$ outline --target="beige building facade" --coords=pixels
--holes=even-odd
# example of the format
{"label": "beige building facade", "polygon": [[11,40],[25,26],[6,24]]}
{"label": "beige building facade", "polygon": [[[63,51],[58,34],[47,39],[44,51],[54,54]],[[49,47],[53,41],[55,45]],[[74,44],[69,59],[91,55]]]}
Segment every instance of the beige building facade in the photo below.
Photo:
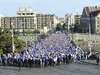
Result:
{"label": "beige building facade", "polygon": [[80,22],[81,14],[75,14],[74,17],[74,24],[76,24],[80,25]]}
{"label": "beige building facade", "polygon": [[99,17],[100,13],[100,7],[96,6],[86,6],[88,7],[84,7],[83,10],[81,18],[81,19],[80,23],[81,21],[80,28],[85,30],[83,31],[85,32],[89,32],[89,26],[90,24],[91,33],[100,33],[100,15]]}
{"label": "beige building facade", "polygon": [[45,26],[48,30],[55,28],[58,22],[58,17],[57,19],[56,15],[52,14],[48,14],[40,13],[36,13],[37,21],[37,28],[38,28],[42,30],[43,30]]}
{"label": "beige building facade", "polygon": [[65,17],[65,22],[67,25],[68,31],[70,31],[70,27],[73,25],[77,24],[80,25],[80,22],[81,14],[76,13],[78,14],[74,13],[71,13],[73,14],[66,14]]}
{"label": "beige building facade", "polygon": [[20,30],[21,32],[24,28],[25,30],[28,29],[35,30],[33,29],[37,28],[43,31],[44,27],[47,27],[49,29],[56,27],[56,25],[58,22],[58,17],[57,19],[56,15],[52,14],[46,14],[39,12],[33,12],[31,8],[19,8],[17,12],[16,17],[7,17],[1,18],[1,26],[3,29],[6,28],[10,28],[11,30],[11,23],[14,23],[12,24],[16,27],[15,28]]}
{"label": "beige building facade", "polygon": [[2,17],[6,17],[6,15],[0,14],[0,28],[1,26],[1,19]]}
{"label": "beige building facade", "polygon": [[93,32],[100,33],[100,11],[95,11],[91,13],[90,16],[90,24],[92,29],[91,29]]}

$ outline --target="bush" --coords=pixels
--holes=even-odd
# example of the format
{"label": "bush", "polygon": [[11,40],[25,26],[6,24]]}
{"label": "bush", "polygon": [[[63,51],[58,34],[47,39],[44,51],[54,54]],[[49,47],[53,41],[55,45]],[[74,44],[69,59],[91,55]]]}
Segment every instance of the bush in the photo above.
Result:
{"label": "bush", "polygon": [[0,57],[1,55],[2,54],[3,54],[2,50],[0,48]]}

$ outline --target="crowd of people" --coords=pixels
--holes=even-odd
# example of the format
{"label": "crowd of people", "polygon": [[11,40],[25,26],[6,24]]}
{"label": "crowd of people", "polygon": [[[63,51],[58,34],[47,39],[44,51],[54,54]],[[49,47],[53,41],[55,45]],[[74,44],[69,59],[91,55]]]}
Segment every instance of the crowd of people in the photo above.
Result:
{"label": "crowd of people", "polygon": [[28,67],[32,68],[30,67],[45,67],[59,65],[63,64],[67,64],[69,65],[72,61],[79,60],[82,58],[80,57],[84,57],[84,52],[81,51],[79,47],[77,47],[73,46],[73,45],[69,36],[63,33],[64,34],[51,34],[51,35],[40,42],[38,42],[34,45],[33,45],[22,52],[20,53],[13,53],[3,54],[1,55],[0,60],[1,65],[6,66],[6,65],[11,66]]}

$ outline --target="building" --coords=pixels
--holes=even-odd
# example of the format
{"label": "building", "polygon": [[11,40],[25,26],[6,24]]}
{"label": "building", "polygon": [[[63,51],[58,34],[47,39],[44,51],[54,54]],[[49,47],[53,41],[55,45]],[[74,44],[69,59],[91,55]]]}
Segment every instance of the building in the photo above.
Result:
{"label": "building", "polygon": [[14,27],[19,30],[22,31],[23,29],[27,30],[25,29],[32,29],[33,30],[35,28],[36,24],[34,24],[34,17],[2,17],[1,22],[2,23],[1,26],[3,29],[7,28],[11,29],[11,23],[13,23]]}
{"label": "building", "polygon": [[95,11],[89,14],[90,18],[90,25],[92,26],[90,26],[92,29],[91,28],[92,32],[100,33],[100,9],[99,11]]}
{"label": "building", "polygon": [[40,13],[36,13],[37,21],[37,28],[41,29],[41,31],[42,29],[44,33],[44,27],[48,29],[49,30],[55,28],[58,22],[58,16],[57,18],[55,14],[48,14]]}
{"label": "building", "polygon": [[16,28],[19,29],[28,29],[35,30],[33,29],[37,28],[37,23],[36,12],[34,12],[33,13],[32,8],[19,8],[16,15],[17,15],[16,20],[17,21],[16,24],[17,25]]}
{"label": "building", "polygon": [[3,29],[6,28],[10,28],[11,30],[11,24],[12,22],[17,30],[18,28],[21,32],[23,29],[27,30],[25,29],[29,29],[33,30],[37,28],[41,30],[39,31],[43,31],[44,27],[46,28],[47,26],[48,29],[52,29],[52,28],[56,27],[56,25],[58,22],[58,17],[57,19],[56,15],[52,14],[45,14],[41,12],[33,12],[31,8],[19,8],[15,17],[5,17],[1,19],[1,24],[2,22],[1,26]]}
{"label": "building", "polygon": [[1,18],[3,17],[7,17],[4,15],[0,14],[0,28],[1,26]]}
{"label": "building", "polygon": [[65,16],[65,22],[67,31],[69,31],[69,22],[68,24],[69,20],[69,14],[66,13]]}
{"label": "building", "polygon": [[[24,26],[29,25],[26,27],[25,27],[27,30],[27,27],[31,29],[37,28],[41,30],[39,31],[43,30],[44,27],[47,27],[49,29],[54,28],[58,22],[58,17],[54,14],[45,14],[42,12],[33,12],[31,8],[19,8],[19,11],[17,13],[17,17],[23,17],[25,22],[22,22],[25,23],[26,21],[26,25],[24,24]],[[25,21],[25,18],[28,18],[28,20],[26,19]],[[30,20],[30,21],[29,22],[29,20]],[[29,23],[31,24],[28,24]],[[31,25],[31,26],[30,27],[30,25]]]}
{"label": "building", "polygon": [[11,28],[11,24],[12,22],[15,28],[20,30],[21,31],[24,29],[32,29],[32,30],[36,27],[37,23],[35,11],[34,13],[31,8],[19,8],[19,11],[18,9],[17,13],[15,17],[2,17],[1,20],[1,24],[2,22],[1,26],[3,29],[7,28],[11,29],[12,27]]}
{"label": "building", "polygon": [[2,17],[1,20],[1,28],[3,29],[7,28],[11,28],[11,18],[9,17]]}
{"label": "building", "polygon": [[70,31],[70,27],[73,25],[78,24],[76,25],[80,25],[80,22],[81,14],[76,13],[78,14],[75,13],[69,14],[66,13],[65,18],[65,22],[67,26],[68,31]]}
{"label": "building", "polygon": [[80,25],[80,22],[81,14],[75,14],[74,17],[74,24],[76,24]]}
{"label": "building", "polygon": [[58,18],[58,22],[61,23],[62,26],[65,22],[65,18]]}
{"label": "building", "polygon": [[34,15],[34,11],[33,13],[32,8],[19,8],[16,15],[19,16],[30,16]]}
{"label": "building", "polygon": [[88,7],[84,7],[83,10],[81,18],[81,22],[80,20],[81,24],[80,22],[80,28],[84,30],[84,32],[89,32],[89,23],[90,25],[91,29],[90,27],[92,33],[96,31],[97,33],[100,32],[99,28],[98,30],[99,26],[99,20],[100,22],[99,17],[99,15],[100,7],[96,6],[86,6]]}

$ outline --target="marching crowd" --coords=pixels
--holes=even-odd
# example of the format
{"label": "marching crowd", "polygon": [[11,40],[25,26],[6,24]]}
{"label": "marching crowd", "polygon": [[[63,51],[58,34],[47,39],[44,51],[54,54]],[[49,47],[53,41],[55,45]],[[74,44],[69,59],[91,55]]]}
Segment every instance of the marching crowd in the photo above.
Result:
{"label": "marching crowd", "polygon": [[1,65],[6,66],[6,65],[8,66],[12,66],[27,67],[45,67],[59,65],[64,63],[65,64],[69,64],[73,61],[82,59],[80,58],[83,57],[84,57],[84,52],[81,51],[79,47],[77,47],[73,46],[73,45],[69,36],[63,33],[64,34],[50,34],[52,35],[48,37],[40,42],[38,42],[34,45],[33,45],[22,52],[20,53],[14,53],[2,54],[0,58],[0,61]]}

